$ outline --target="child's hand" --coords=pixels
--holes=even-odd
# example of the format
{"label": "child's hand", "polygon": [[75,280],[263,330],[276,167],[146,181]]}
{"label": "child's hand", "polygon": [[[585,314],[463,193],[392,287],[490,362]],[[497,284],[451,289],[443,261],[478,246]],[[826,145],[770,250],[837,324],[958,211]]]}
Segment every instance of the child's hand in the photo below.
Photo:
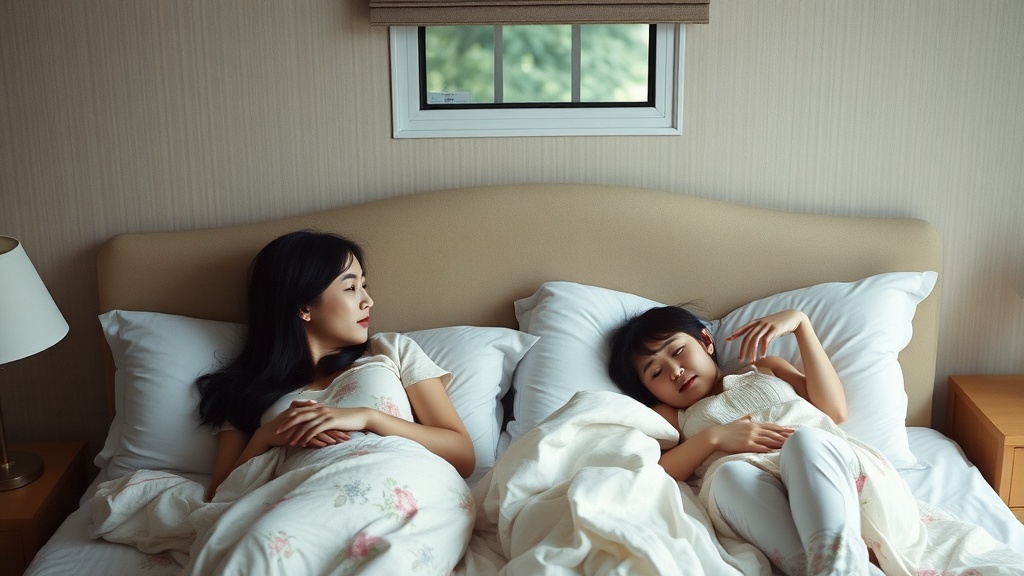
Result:
{"label": "child's hand", "polygon": [[749,414],[731,423],[714,426],[708,429],[711,435],[709,439],[718,450],[732,454],[750,452],[762,453],[781,448],[786,439],[793,433],[794,429],[771,423],[754,422],[751,416]]}
{"label": "child's hand", "polygon": [[802,323],[810,321],[802,311],[792,309],[780,312],[756,319],[746,324],[727,337],[725,341],[731,341],[743,335],[743,339],[739,357],[740,362],[755,362],[767,356],[768,344],[777,337],[796,331]]}

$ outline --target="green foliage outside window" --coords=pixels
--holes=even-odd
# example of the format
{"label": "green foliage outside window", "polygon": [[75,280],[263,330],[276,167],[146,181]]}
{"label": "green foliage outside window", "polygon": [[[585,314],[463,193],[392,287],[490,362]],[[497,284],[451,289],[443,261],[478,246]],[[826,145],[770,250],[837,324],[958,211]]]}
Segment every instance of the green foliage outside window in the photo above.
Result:
{"label": "green foliage outside window", "polygon": [[[547,25],[543,26],[503,26],[502,62],[504,102],[571,102],[571,60],[572,42],[571,25]],[[581,29],[581,102],[629,102],[646,101],[648,97],[648,59],[650,31],[648,25],[583,25]],[[494,103],[494,28],[490,26],[439,26],[426,28],[426,88],[428,92],[471,92],[473,103]]]}

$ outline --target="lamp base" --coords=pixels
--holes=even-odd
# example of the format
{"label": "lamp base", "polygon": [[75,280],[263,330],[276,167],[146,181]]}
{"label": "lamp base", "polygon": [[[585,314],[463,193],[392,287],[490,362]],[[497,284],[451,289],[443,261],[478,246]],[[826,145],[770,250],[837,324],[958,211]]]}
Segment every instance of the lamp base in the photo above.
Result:
{"label": "lamp base", "polygon": [[43,461],[34,454],[26,452],[9,452],[7,465],[0,464],[0,491],[16,489],[32,482],[40,477],[43,471]]}

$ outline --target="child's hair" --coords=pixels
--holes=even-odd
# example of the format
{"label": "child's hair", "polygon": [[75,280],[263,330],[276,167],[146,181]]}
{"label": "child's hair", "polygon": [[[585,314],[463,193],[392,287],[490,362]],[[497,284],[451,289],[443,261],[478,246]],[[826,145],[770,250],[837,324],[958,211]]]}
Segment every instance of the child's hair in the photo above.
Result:
{"label": "child's hair", "polygon": [[311,382],[317,374],[329,374],[347,368],[366,350],[365,343],[344,348],[314,364],[299,311],[303,306],[316,304],[327,287],[356,261],[365,269],[363,251],[358,244],[340,235],[309,230],[303,230],[283,235],[270,242],[257,254],[250,268],[247,298],[247,336],[240,354],[225,367],[196,379],[200,393],[199,414],[203,425],[219,426],[226,422],[250,435],[259,427],[261,414],[283,395]]}
{"label": "child's hair", "polygon": [[[680,332],[685,333],[700,341],[704,340],[703,331],[708,328],[699,317],[681,306],[665,306],[652,308],[631,318],[613,332],[611,337],[608,373],[613,382],[627,395],[649,407],[659,402],[642,382],[635,367],[635,360],[639,357],[653,355],[651,344],[662,341]],[[718,364],[716,349],[711,352],[712,359]]]}

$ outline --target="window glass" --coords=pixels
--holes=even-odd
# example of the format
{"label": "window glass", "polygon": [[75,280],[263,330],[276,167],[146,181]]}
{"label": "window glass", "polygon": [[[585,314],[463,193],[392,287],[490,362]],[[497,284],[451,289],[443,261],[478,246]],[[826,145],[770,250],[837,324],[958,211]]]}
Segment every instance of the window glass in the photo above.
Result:
{"label": "window glass", "polygon": [[504,102],[513,103],[539,102],[554,103],[572,103],[572,27],[567,25],[532,25],[528,26],[503,26],[502,59]]}
{"label": "window glass", "polygon": [[651,33],[646,25],[581,25],[581,98],[582,102],[646,102],[649,98],[649,74],[652,66],[649,59]]}
{"label": "window glass", "polygon": [[428,105],[454,106],[487,105],[636,103],[650,101],[650,71],[653,65],[650,44],[656,27],[642,24],[609,24],[605,25],[436,26],[419,28],[423,51],[424,99]]}
{"label": "window glass", "polygon": [[426,89],[428,93],[468,94],[473,102],[494,103],[494,26],[432,26],[424,29],[425,48],[424,52]]}

